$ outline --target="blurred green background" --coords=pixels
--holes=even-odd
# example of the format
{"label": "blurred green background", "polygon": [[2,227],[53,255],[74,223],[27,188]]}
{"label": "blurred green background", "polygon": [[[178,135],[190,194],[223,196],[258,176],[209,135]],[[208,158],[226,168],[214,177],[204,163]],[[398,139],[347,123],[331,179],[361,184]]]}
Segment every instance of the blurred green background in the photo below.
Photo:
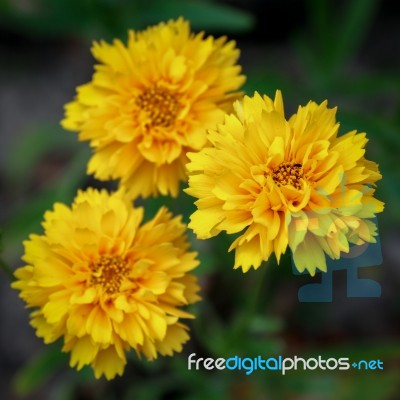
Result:
{"label": "blurred green background", "polygon": [[[193,241],[202,261],[197,273],[201,280],[203,301],[192,307],[198,318],[190,324],[192,338],[181,354],[153,362],[139,361],[132,353],[123,377],[110,382],[94,380],[90,369],[79,373],[68,368],[68,356],[59,353],[60,344],[46,346],[35,336],[23,304],[9,287],[9,277],[0,269],[0,383],[2,399],[58,399],[62,400],[129,399],[141,400],[164,399],[319,399],[400,399],[400,161],[400,16],[395,2],[387,0],[233,0],[229,1],[175,0],[164,1],[148,0],[0,0],[0,196],[1,262],[15,268],[21,265],[22,242],[31,232],[39,232],[43,213],[56,201],[71,202],[78,187],[105,186],[84,174],[90,152],[87,145],[77,143],[75,135],[62,131],[59,125],[65,103],[73,98],[76,86],[90,80],[93,64],[89,51],[91,40],[125,38],[127,29],[141,29],[164,20],[182,15],[190,20],[193,30],[203,30],[215,36],[226,35],[236,40],[241,51],[241,63],[248,78],[244,89],[249,95],[256,91],[273,96],[276,89],[282,89],[288,116],[311,99],[318,102],[328,99],[330,106],[337,106],[341,134],[353,129],[368,133],[367,157],[379,163],[384,179],[378,183],[377,197],[386,202],[386,210],[378,217],[384,263],[380,266],[362,268],[359,275],[376,279],[382,286],[381,298],[346,298],[346,271],[334,272],[333,303],[299,303],[297,290],[312,278],[292,274],[289,254],[278,267],[273,260],[246,274],[232,269],[234,255],[225,253],[232,238],[222,236],[205,242]],[[256,371],[247,377],[243,371],[187,371],[187,356],[193,352],[199,357],[264,356],[289,355],[379,359],[384,361],[384,371],[300,371],[287,373]],[[145,201],[147,215],[151,217],[161,204],[166,204],[186,220],[194,208],[191,199],[182,194],[178,200],[162,198]]]}

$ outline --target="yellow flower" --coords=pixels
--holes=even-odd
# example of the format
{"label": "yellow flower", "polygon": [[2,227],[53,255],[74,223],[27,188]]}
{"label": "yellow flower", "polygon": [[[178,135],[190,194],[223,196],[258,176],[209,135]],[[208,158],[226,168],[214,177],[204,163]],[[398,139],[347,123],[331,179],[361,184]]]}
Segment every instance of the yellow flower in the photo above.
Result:
{"label": "yellow flower", "polygon": [[196,253],[187,251],[189,247],[185,235],[185,226],[180,221],[180,217],[173,218],[165,208],[161,208],[154,219],[140,226],[144,209],[136,208],[120,193],[110,195],[106,191],[88,190],[79,192],[71,208],[56,202],[53,210],[46,213],[44,219],[44,235],[32,235],[25,243],[25,254],[23,258],[27,265],[18,269],[15,273],[17,280],[12,286],[20,291],[20,297],[32,308],[31,323],[39,336],[48,344],[64,336],[63,351],[71,353],[70,365],[80,369],[85,365],[91,365],[97,378],[104,374],[109,379],[122,374],[126,363],[125,352],[134,349],[139,356],[142,352],[148,359],[156,359],[157,353],[168,355],[181,351],[183,344],[189,339],[187,326],[181,323],[181,318],[194,318],[180,307],[199,300],[196,276],[187,273],[197,266]]}
{"label": "yellow flower", "polygon": [[187,154],[191,161],[187,166],[189,173],[189,188],[185,191],[196,198],[197,210],[193,214],[189,225],[200,239],[210,238],[225,230],[229,234],[241,234],[234,241],[229,250],[235,249],[235,268],[241,267],[245,273],[252,266],[256,269],[274,253],[278,261],[287,248],[291,249],[297,269],[302,272],[307,269],[313,276],[317,268],[326,272],[326,255],[337,260],[342,252],[348,252],[350,243],[357,245],[375,241],[376,227],[370,219],[383,210],[383,203],[374,198],[374,183],[381,178],[377,164],[364,158],[366,139],[365,133],[349,132],[338,137],[338,126],[335,117],[336,109],[328,109],[326,101],[320,104],[311,101],[288,120],[285,119],[282,97],[278,90],[274,101],[266,96],[262,97],[257,93],[234,103],[235,114],[226,115],[225,121],[209,133],[208,138],[213,146],[203,148],[200,152]]}
{"label": "yellow flower", "polygon": [[129,31],[127,47],[119,39],[108,45],[103,41],[93,44],[92,53],[98,63],[92,81],[77,88],[77,95],[74,101],[66,105],[66,116],[62,122],[63,128],[79,132],[80,141],[89,141],[95,151],[88,165],[88,172],[101,180],[118,179],[132,197],[170,194],[176,198],[179,190],[179,181],[186,180],[185,164],[189,161],[186,156],[187,151],[197,151],[206,144],[206,130],[223,120],[224,112],[238,96],[237,89],[244,83],[244,76],[240,75],[241,67],[235,64],[240,54],[233,41],[227,42],[226,38],[204,37],[204,32],[197,34],[191,33],[189,23],[181,18],[149,28],[142,32]]}

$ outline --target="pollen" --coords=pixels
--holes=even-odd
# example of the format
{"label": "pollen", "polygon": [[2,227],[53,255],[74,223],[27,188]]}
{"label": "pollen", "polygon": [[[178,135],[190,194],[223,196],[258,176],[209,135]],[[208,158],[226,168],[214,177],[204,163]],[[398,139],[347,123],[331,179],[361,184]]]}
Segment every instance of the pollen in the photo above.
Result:
{"label": "pollen", "polygon": [[274,181],[278,186],[278,187],[282,186],[291,185],[297,189],[301,189],[301,180],[304,176],[303,173],[302,164],[299,163],[283,162],[273,169],[272,173],[272,177]]}
{"label": "pollen", "polygon": [[158,126],[167,128],[173,125],[181,107],[176,94],[165,88],[156,86],[154,86],[147,89],[137,96],[135,103],[140,109],[144,110],[151,121],[151,126],[153,127]]}
{"label": "pollen", "polygon": [[97,262],[90,265],[92,271],[91,278],[91,283],[94,285],[101,285],[106,293],[111,294],[118,292],[122,281],[127,272],[127,262],[118,256],[101,256]]}

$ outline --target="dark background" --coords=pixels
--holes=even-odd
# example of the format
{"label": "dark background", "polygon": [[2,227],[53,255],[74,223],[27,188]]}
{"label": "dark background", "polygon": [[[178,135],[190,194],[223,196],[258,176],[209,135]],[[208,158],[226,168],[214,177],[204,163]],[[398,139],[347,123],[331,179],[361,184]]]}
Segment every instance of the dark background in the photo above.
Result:
{"label": "dark background", "polygon": [[[336,271],[333,276],[333,301],[329,303],[300,303],[297,297],[298,289],[312,278],[292,274],[289,254],[278,267],[273,260],[246,275],[232,269],[234,255],[226,253],[231,239],[223,236],[206,242],[192,242],[199,251],[202,263],[197,272],[201,280],[203,301],[193,308],[198,317],[191,325],[192,339],[181,354],[151,363],[132,357],[123,377],[110,382],[93,380],[90,369],[78,373],[68,368],[68,357],[59,353],[60,345],[45,346],[28,324],[28,314],[9,282],[6,272],[0,271],[0,385],[3,399],[244,399],[400,399],[400,184],[400,18],[396,2],[387,0],[219,1],[186,1],[36,0],[0,0],[0,216],[2,263],[14,269],[21,265],[22,242],[31,232],[39,232],[43,213],[55,200],[70,203],[78,187],[102,185],[84,174],[89,155],[88,144],[77,143],[75,135],[63,131],[58,124],[63,115],[63,105],[73,98],[76,86],[90,80],[94,68],[89,46],[94,39],[126,38],[126,29],[143,29],[152,24],[182,15],[189,19],[194,31],[204,30],[215,36],[227,35],[236,40],[241,52],[240,62],[248,78],[244,90],[251,95],[255,90],[273,96],[276,89],[282,89],[288,117],[301,104],[328,99],[330,107],[337,106],[341,134],[355,128],[368,134],[367,157],[379,163],[383,178],[378,184],[377,196],[387,204],[384,213],[378,216],[383,262],[380,266],[361,268],[360,276],[374,278],[382,286],[381,298],[348,298],[346,292],[346,271]],[[384,360],[384,371],[313,371],[290,373],[283,377],[279,373],[256,371],[251,376],[227,371],[187,371],[187,357],[192,351],[199,356],[228,357],[236,354],[272,356],[283,354],[310,357],[315,355]],[[177,200],[161,198],[144,203],[152,210],[164,203],[187,219],[193,208],[191,200],[183,195]]]}

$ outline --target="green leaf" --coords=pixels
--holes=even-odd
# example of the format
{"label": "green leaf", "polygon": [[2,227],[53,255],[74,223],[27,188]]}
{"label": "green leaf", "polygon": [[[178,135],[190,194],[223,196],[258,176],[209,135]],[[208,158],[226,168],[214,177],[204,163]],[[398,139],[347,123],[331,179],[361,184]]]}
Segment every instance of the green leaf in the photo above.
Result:
{"label": "green leaf", "polygon": [[[28,238],[30,234],[40,232],[44,213],[52,208],[55,202],[60,202],[69,204],[75,196],[77,190],[86,178],[86,164],[89,157],[89,149],[83,146],[75,155],[66,167],[62,174],[57,181],[46,187],[41,187],[39,191],[28,197],[24,197],[23,202],[18,203],[10,212],[4,229],[7,234],[4,239],[7,258],[14,259],[18,258],[22,252],[22,241]],[[21,175],[20,179],[24,178]]]}
{"label": "green leaf", "polygon": [[36,196],[32,197],[25,203],[13,211],[13,213],[4,229],[7,234],[4,238],[4,252],[8,259],[18,259],[23,252],[23,248],[22,241],[28,238],[29,234],[34,233],[39,233],[41,230],[40,225],[45,211],[49,210],[56,201],[59,200],[57,192],[54,188],[49,188],[41,191]]}
{"label": "green leaf", "polygon": [[350,59],[351,55],[356,54],[363,41],[366,37],[367,32],[371,25],[379,2],[376,0],[353,0],[347,3],[349,4],[344,14],[339,16],[340,22],[336,21],[336,25],[340,24],[340,29],[332,25],[332,33],[335,32],[335,44],[333,58],[331,61],[331,69],[335,69],[339,65],[343,65]]}
{"label": "green leaf", "polygon": [[89,0],[84,1],[76,0],[39,0],[26,9],[16,7],[10,0],[5,2],[0,18],[0,22],[10,30],[16,30],[31,35],[50,37],[70,35],[93,39],[103,38],[108,39],[125,36],[127,29],[142,29],[165,20],[182,16],[190,20],[193,29],[208,29],[220,31],[245,31],[251,29],[254,23],[254,17],[248,12],[226,4],[215,3],[211,1],[193,0],[150,1],[146,0],[127,1]]}
{"label": "green leaf", "polygon": [[297,50],[300,57],[310,73],[314,77],[309,84],[315,87],[335,87],[334,81],[344,72],[342,67],[348,64],[357,53],[366,37],[375,16],[379,0],[353,0],[339,4],[328,0],[307,0],[308,14],[310,16],[311,34],[306,37],[295,37]]}
{"label": "green leaf", "polygon": [[14,379],[12,385],[17,395],[24,396],[28,395],[41,386],[52,377],[57,370],[64,364],[67,364],[68,356],[64,353],[62,353],[59,344],[55,344],[45,348],[40,354],[28,362],[17,374]]}
{"label": "green leaf", "polygon": [[58,201],[66,202],[68,203],[72,201],[76,194],[76,192],[84,180],[88,178],[86,174],[87,164],[90,157],[90,150],[88,146],[82,146],[75,154],[69,163],[65,168],[65,170],[63,174],[55,185],[55,189],[57,193]]}
{"label": "green leaf", "polygon": [[148,25],[156,23],[160,21],[181,16],[189,20],[193,29],[197,30],[201,29],[223,31],[245,31],[251,29],[255,22],[253,17],[248,11],[240,10],[228,5],[205,0],[171,0],[160,2],[145,2],[146,6],[142,10],[142,20],[144,24]]}
{"label": "green leaf", "polygon": [[280,318],[266,315],[257,315],[252,318],[250,322],[249,331],[255,334],[274,334],[278,333],[282,330],[283,326],[282,320]]}
{"label": "green leaf", "polygon": [[56,150],[73,150],[77,148],[77,141],[73,134],[67,133],[59,127],[51,125],[41,125],[36,127],[31,131],[26,132],[22,139],[17,141],[15,145],[8,154],[5,165],[6,169],[6,174],[14,180],[17,184],[31,176],[32,171],[40,160],[48,154]]}
{"label": "green leaf", "polygon": [[10,268],[7,263],[3,260],[2,256],[3,250],[3,233],[0,229],[0,267],[11,280],[15,279],[14,278],[13,274]]}

